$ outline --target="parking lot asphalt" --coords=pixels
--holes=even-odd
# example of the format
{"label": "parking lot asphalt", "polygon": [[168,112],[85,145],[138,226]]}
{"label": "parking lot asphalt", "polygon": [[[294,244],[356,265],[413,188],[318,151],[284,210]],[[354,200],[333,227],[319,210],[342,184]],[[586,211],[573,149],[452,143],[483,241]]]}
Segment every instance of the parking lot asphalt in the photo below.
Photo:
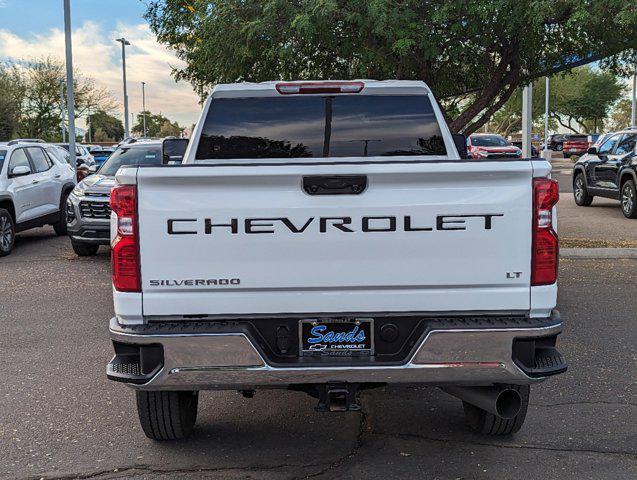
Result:
{"label": "parking lot asphalt", "polygon": [[245,399],[235,392],[202,392],[197,428],[192,439],[175,443],[155,443],[145,438],[138,424],[133,391],[105,378],[105,366],[112,353],[106,327],[112,312],[108,248],[93,258],[76,258],[66,239],[55,237],[50,227],[20,234],[14,254],[0,260],[0,296],[2,303],[0,338],[2,392],[0,406],[0,478],[379,478],[493,479],[523,477],[527,479],[634,479],[637,471],[637,415],[635,371],[637,260],[562,260],[559,305],[566,326],[559,343],[570,364],[568,372],[533,388],[527,423],[517,435],[503,439],[478,436],[463,426],[461,402],[433,388],[381,389],[362,393],[362,413],[327,414],[314,412],[315,400],[300,393],[281,391],[258,392],[254,399]]}

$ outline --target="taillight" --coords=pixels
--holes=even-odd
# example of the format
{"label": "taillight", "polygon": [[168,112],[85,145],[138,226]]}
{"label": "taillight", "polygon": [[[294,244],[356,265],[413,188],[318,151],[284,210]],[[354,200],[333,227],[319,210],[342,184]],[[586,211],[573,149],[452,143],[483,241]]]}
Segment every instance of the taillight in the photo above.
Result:
{"label": "taillight", "polygon": [[360,93],[364,87],[364,82],[294,82],[292,83],[277,83],[275,87],[280,94],[313,94],[336,93]]}
{"label": "taillight", "polygon": [[559,248],[558,238],[553,226],[552,210],[559,200],[558,181],[542,178],[534,180],[533,226],[532,257],[532,263],[531,286],[554,284],[557,279]]}
{"label": "taillight", "polygon": [[112,275],[114,288],[119,291],[126,292],[141,292],[141,281],[139,255],[139,243],[137,213],[137,196],[136,185],[122,185],[112,188],[110,196],[111,209],[117,217],[117,233],[112,245]]}

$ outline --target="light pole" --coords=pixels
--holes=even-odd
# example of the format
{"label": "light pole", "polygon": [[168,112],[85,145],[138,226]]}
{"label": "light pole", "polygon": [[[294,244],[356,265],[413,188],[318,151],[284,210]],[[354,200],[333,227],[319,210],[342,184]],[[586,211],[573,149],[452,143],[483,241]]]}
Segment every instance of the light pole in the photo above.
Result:
{"label": "light pole", "polygon": [[532,83],[525,86],[523,90],[522,121],[522,147],[523,155],[526,159],[532,157],[531,141],[532,127]]}
{"label": "light pole", "polygon": [[145,137],[147,136],[146,119],[145,95],[145,86],[146,82],[141,82],[142,88],[142,92],[143,112],[142,110],[143,118],[143,136]]}
{"label": "light pole", "polygon": [[545,108],[544,131],[544,148],[542,152],[542,157],[550,160],[551,156],[548,146],[548,139],[549,117],[549,107],[550,85],[550,81],[548,75],[545,79]]}
{"label": "light pole", "polygon": [[87,123],[88,129],[87,127],[88,133],[87,131],[88,138],[88,142],[91,143],[92,142],[91,127],[91,123],[90,108],[88,108],[87,111]]}
{"label": "light pole", "polygon": [[64,13],[65,35],[66,74],[67,92],[67,105],[69,132],[69,151],[72,167],[76,170],[75,131],[74,93],[73,76],[72,53],[71,24],[70,0],[64,0]]}
{"label": "light pole", "polygon": [[65,104],[64,95],[64,88],[65,80],[60,78],[60,97],[61,119],[61,124],[62,142],[66,144],[66,130],[64,122],[65,111],[64,102]]}
{"label": "light pole", "polygon": [[125,138],[130,136],[129,122],[128,117],[129,116],[128,109],[127,83],[126,80],[126,68],[125,51],[125,47],[131,43],[123,37],[115,40],[121,43],[122,47],[122,58],[123,80],[124,106],[125,128]]}

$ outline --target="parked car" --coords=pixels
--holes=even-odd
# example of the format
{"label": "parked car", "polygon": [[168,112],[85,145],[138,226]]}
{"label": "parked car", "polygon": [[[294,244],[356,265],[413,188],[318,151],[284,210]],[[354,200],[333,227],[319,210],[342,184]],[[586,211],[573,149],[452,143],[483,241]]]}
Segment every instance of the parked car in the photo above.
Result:
{"label": "parked car", "polygon": [[46,143],[44,140],[35,138],[17,138],[19,139],[14,139],[8,142],[8,145],[15,145],[21,143]]}
{"label": "parked car", "polygon": [[588,142],[588,146],[589,148],[596,144],[596,143],[601,136],[601,134],[590,134],[587,136]]}
{"label": "parked car", "polygon": [[[75,145],[76,152],[77,166],[79,167],[85,165],[87,168],[93,165],[97,165],[93,157],[85,146],[78,144]],[[69,143],[58,143],[56,144],[64,148],[68,151],[69,149]]]}
{"label": "parked car", "polygon": [[522,158],[522,150],[513,145],[500,135],[494,134],[474,134],[468,137],[467,144],[468,152],[471,158],[478,159],[516,158]]}
{"label": "parked car", "polygon": [[637,130],[625,130],[613,134],[598,147],[591,147],[586,155],[580,158],[573,168],[573,188],[575,201],[578,206],[590,206],[595,196],[597,196],[620,200],[622,212],[626,218],[637,218]]}
{"label": "parked car", "polygon": [[589,140],[587,135],[573,135],[569,134],[565,135],[563,145],[563,151],[565,156],[576,155],[580,156],[585,154],[589,147]]}
{"label": "parked car", "polygon": [[8,255],[13,249],[16,233],[25,230],[50,224],[58,235],[66,235],[65,203],[67,197],[75,185],[74,172],[69,165],[48,154],[43,144],[37,143],[18,142],[0,147],[0,256]]}
{"label": "parked car", "polygon": [[93,157],[97,165],[101,167],[104,163],[110,156],[113,153],[114,149],[109,147],[94,146],[91,148],[89,148],[89,152]]}
{"label": "parked car", "polygon": [[[531,144],[531,153],[532,157],[538,157],[539,153],[535,145]],[[522,141],[512,141],[511,144],[518,148],[522,151]]]}
{"label": "parked car", "polygon": [[58,145],[52,144],[48,144],[44,147],[49,155],[57,159],[61,164],[67,164],[73,168],[71,157],[68,150]]}
{"label": "parked car", "polygon": [[431,90],[420,81],[242,83],[214,86],[181,166],[127,166],[120,169],[111,193],[112,276],[115,316],[109,324],[115,355],[107,366],[107,376],[135,388],[141,428],[148,437],[159,440],[186,437],[193,429],[201,389],[240,390],[249,398],[256,388],[287,388],[315,395],[320,412],[358,410],[357,390],[387,384],[440,386],[463,401],[467,423],[482,434],[507,435],[519,430],[527,413],[530,386],[567,369],[555,344],[562,323],[556,310],[558,243],[552,211],[559,197],[557,182],[549,178],[551,166],[545,159],[503,159],[466,162],[466,137],[451,134]]}
{"label": "parked car", "polygon": [[[161,149],[161,142],[148,142],[125,145],[121,147],[109,157],[97,173],[88,176],[78,183],[66,202],[67,208],[67,226],[73,250],[78,256],[90,256],[96,254],[100,245],[108,245],[110,241],[109,233],[110,225],[110,207],[109,203],[110,191],[114,184],[115,173],[122,165],[158,165],[162,164]],[[93,171],[97,168],[92,166]]]}
{"label": "parked car", "polygon": [[600,135],[592,146],[599,148],[599,146],[609,138],[615,132],[611,132],[607,133]]}
{"label": "parked car", "polygon": [[560,153],[563,149],[563,143],[566,135],[564,134],[553,134],[549,136],[548,143],[548,149],[554,151],[560,151]]}

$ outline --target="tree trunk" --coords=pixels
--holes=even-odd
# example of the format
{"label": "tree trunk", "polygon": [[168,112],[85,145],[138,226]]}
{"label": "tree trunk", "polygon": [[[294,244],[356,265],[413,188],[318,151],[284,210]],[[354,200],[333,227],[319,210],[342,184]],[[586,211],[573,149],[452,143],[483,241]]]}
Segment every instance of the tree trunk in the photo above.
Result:
{"label": "tree trunk", "polygon": [[496,113],[512,95],[517,87],[517,82],[512,82],[509,86],[509,88],[503,92],[498,100],[494,103],[474,122],[464,128],[463,133],[467,136],[479,129],[483,125],[488,122],[492,115]]}

